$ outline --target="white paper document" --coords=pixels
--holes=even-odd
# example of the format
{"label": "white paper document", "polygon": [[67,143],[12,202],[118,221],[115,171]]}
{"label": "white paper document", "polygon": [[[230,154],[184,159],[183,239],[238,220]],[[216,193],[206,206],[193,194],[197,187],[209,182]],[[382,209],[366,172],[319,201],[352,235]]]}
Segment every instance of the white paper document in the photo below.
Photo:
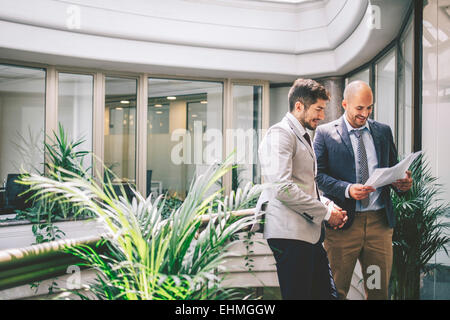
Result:
{"label": "white paper document", "polygon": [[419,151],[409,155],[395,166],[388,168],[379,168],[375,169],[371,176],[369,178],[364,185],[367,186],[371,186],[375,188],[384,187],[382,186],[388,185],[394,182],[399,179],[402,179],[406,177],[406,172],[415,159],[423,152]]}

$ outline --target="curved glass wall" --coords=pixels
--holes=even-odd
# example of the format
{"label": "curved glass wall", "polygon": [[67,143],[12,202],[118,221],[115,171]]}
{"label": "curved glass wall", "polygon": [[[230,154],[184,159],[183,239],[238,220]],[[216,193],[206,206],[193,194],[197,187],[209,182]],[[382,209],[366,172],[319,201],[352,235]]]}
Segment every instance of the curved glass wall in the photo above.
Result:
{"label": "curved glass wall", "polygon": [[[83,143],[76,147],[76,150],[92,152],[93,132],[92,134],[93,124],[93,84],[94,80],[92,75],[88,75],[65,73],[58,73],[58,121],[63,127],[68,137],[69,141],[83,141]],[[92,156],[89,155],[83,158],[83,168],[91,168],[92,162]]]}
{"label": "curved glass wall", "polygon": [[105,82],[104,144],[104,165],[114,173],[113,183],[129,183],[135,186],[136,172],[136,112],[137,90],[137,80],[133,79],[114,77],[106,77]]}
{"label": "curved glass wall", "polygon": [[[442,185],[441,203],[450,203],[450,168],[448,164],[450,157],[448,126],[447,122],[450,116],[450,69],[448,65],[450,58],[450,10],[443,0],[428,0],[423,12],[423,86],[422,139],[423,149],[426,153],[430,164],[432,174],[439,179],[436,181]],[[423,286],[421,290],[421,299],[429,299],[450,300],[450,258],[444,250],[440,250],[431,260],[430,263],[439,265],[432,273],[428,273],[423,279]],[[450,210],[439,219],[441,223],[450,223]],[[445,235],[450,238],[450,228],[447,228]],[[450,245],[447,243],[447,251],[450,251]]]}
{"label": "curved glass wall", "polygon": [[148,82],[147,145],[147,192],[166,193],[177,198],[184,199],[193,179],[204,172],[211,164],[222,159],[222,122],[223,100],[223,84],[219,82],[150,78]]}
{"label": "curved glass wall", "polygon": [[232,88],[233,98],[233,106],[232,135],[228,137],[231,139],[232,145],[235,152],[235,162],[237,166],[232,170],[232,189],[243,188],[249,182],[255,183],[260,183],[260,171],[257,165],[258,149],[258,145],[259,141],[258,136],[261,130],[262,120],[262,86],[258,85],[234,84]]}
{"label": "curved glass wall", "polygon": [[44,170],[44,140],[46,73],[43,69],[30,68],[5,65],[0,65],[0,177],[1,181],[0,190],[0,214],[14,213],[14,210],[23,208],[25,199],[20,199],[19,194],[23,191],[15,182],[18,175],[22,170],[42,174]]}
{"label": "curved glass wall", "polygon": [[375,64],[375,101],[374,116],[377,121],[390,125],[395,140],[396,132],[396,49],[393,48]]}
{"label": "curved glass wall", "polygon": [[410,20],[400,40],[400,45],[398,67],[398,119],[397,123],[398,127],[397,146],[400,157],[408,155],[412,150],[412,122],[413,108],[412,110],[413,98],[412,92],[413,86],[413,46],[414,32],[412,22],[412,20]]}

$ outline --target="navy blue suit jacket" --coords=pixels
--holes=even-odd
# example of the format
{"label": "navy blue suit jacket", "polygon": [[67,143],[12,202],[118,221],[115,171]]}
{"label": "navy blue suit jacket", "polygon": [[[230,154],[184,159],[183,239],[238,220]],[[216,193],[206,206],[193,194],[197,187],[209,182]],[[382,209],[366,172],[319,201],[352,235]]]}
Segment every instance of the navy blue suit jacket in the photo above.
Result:
{"label": "navy blue suit jacket", "polygon": [[[333,201],[339,206],[347,211],[348,220],[342,229],[347,229],[352,225],[355,214],[356,200],[345,197],[345,191],[348,185],[356,183],[355,157],[347,128],[343,116],[332,122],[319,126],[316,130],[314,141],[314,148],[317,160],[317,173],[316,180],[319,188],[324,194],[324,196]],[[398,157],[397,150],[394,143],[392,132],[389,126],[369,119],[368,122],[375,146],[379,168],[391,167],[398,163]],[[392,202],[390,196],[390,186],[386,186],[382,188],[380,196],[385,206],[389,227],[393,228],[395,225]]]}

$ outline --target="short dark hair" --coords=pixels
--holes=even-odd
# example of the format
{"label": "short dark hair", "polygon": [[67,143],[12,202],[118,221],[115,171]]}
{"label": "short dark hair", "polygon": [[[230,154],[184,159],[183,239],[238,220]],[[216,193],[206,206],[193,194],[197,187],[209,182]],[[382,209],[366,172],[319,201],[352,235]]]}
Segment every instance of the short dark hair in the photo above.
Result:
{"label": "short dark hair", "polygon": [[300,101],[305,107],[306,110],[319,99],[327,101],[330,99],[330,95],[323,85],[311,79],[302,79],[300,78],[295,81],[291,87],[288,95],[289,107],[291,113],[294,109],[296,101]]}

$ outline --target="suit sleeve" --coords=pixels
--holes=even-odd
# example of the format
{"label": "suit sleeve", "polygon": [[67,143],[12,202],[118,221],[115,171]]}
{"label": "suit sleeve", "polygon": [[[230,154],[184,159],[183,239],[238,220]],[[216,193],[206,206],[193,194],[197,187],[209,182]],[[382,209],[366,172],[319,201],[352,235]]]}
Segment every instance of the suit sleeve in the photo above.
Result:
{"label": "suit sleeve", "polygon": [[314,150],[316,155],[317,163],[317,174],[316,179],[319,189],[326,194],[327,194],[339,199],[344,202],[346,200],[345,193],[346,187],[352,183],[336,179],[330,175],[330,172],[328,160],[328,150],[325,141],[325,133],[319,127],[316,131],[314,142]]}
{"label": "suit sleeve", "polygon": [[[395,166],[398,162],[398,152],[396,147],[394,141],[391,128],[389,126],[388,130],[389,140],[389,167],[391,167]],[[398,189],[392,185],[389,185],[397,194],[401,196],[405,194],[407,193]]]}
{"label": "suit sleeve", "polygon": [[392,131],[389,126],[388,128],[389,140],[390,149],[389,147],[389,167],[395,166],[398,162],[398,152],[393,139]]}
{"label": "suit sleeve", "polygon": [[299,185],[293,182],[292,174],[293,168],[293,157],[295,150],[296,138],[291,135],[282,128],[272,128],[268,133],[263,142],[259,151],[260,160],[266,160],[261,162],[262,173],[267,181],[272,184],[271,188],[275,194],[275,198],[292,210],[299,214],[304,215],[306,212],[314,223],[321,223],[329,209],[317,199],[304,192]]}

